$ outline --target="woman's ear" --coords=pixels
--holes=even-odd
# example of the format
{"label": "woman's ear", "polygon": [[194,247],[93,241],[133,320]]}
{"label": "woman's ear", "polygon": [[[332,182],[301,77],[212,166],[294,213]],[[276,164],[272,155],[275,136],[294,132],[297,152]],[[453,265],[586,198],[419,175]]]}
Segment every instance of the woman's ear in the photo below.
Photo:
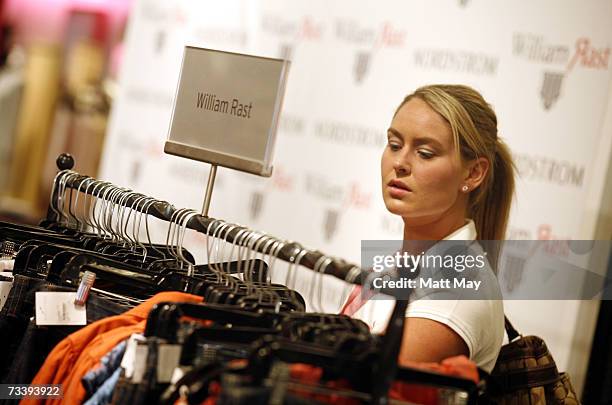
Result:
{"label": "woman's ear", "polygon": [[464,180],[465,185],[467,185],[470,191],[478,187],[485,179],[489,169],[489,162],[487,158],[483,157],[480,157],[467,163],[467,174]]}

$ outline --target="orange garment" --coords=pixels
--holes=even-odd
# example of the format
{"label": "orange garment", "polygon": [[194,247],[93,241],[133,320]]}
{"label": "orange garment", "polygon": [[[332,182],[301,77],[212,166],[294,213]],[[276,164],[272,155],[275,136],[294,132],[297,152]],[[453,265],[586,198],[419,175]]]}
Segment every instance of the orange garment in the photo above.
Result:
{"label": "orange garment", "polygon": [[[424,363],[414,362],[409,365],[411,367],[466,379],[479,383],[479,378],[476,364],[464,355],[447,358],[440,363]],[[404,401],[427,405],[438,403],[437,389],[426,385],[394,381],[389,391],[389,398]],[[306,364],[293,364],[290,368],[291,377],[306,385],[319,385],[322,374],[321,368]],[[334,394],[320,394],[301,389],[292,390],[297,395],[315,400],[321,403],[351,405],[360,403],[360,401]],[[350,389],[348,382],[344,380],[327,381],[323,386],[333,389]]]}
{"label": "orange garment", "polygon": [[[477,366],[464,355],[447,358],[440,363],[423,363],[413,362],[410,367],[466,379],[478,383],[479,379]],[[389,391],[388,398],[397,400],[425,405],[435,405],[439,403],[437,388],[425,385],[394,381]],[[295,395],[325,404],[344,405],[358,405],[362,401],[337,394],[329,393],[324,394],[311,391],[304,388],[292,388],[291,393]],[[320,384],[323,373],[323,368],[303,363],[290,364],[290,377],[302,384],[316,386]],[[200,405],[215,405],[221,393],[221,387],[216,383],[211,383],[208,396]],[[341,379],[337,380],[324,382],[323,386],[332,390],[352,390],[347,380]],[[179,398],[174,405],[182,405],[183,403]]]}
{"label": "orange garment", "polygon": [[19,403],[23,405],[43,404],[79,404],[83,402],[86,393],[81,381],[82,377],[99,362],[101,358],[121,341],[128,338],[132,333],[143,333],[145,328],[147,316],[154,305],[163,302],[180,302],[199,303],[203,301],[202,297],[179,292],[162,292],[136,307],[122,314],[102,319],[89,325],[70,335],[55,346],[30,384],[62,384],[64,397],[60,399],[51,399],[25,398]]}
{"label": "orange garment", "polygon": [[[479,377],[476,364],[463,355],[446,358],[440,363],[410,362],[407,366],[427,371],[431,371],[447,375],[461,378],[473,381],[475,383],[479,383]],[[396,381],[392,385],[389,392],[389,398],[413,402],[426,405],[431,404],[438,404],[438,391],[436,388],[420,384],[414,384]]]}

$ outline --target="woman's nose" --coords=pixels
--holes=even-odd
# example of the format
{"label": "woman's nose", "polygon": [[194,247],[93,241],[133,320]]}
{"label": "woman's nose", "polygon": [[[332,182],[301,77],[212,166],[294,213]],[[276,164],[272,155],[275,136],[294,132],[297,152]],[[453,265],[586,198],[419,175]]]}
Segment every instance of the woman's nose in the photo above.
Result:
{"label": "woman's nose", "polygon": [[398,175],[406,175],[410,173],[410,168],[409,164],[402,159],[397,159],[394,164],[394,169]]}

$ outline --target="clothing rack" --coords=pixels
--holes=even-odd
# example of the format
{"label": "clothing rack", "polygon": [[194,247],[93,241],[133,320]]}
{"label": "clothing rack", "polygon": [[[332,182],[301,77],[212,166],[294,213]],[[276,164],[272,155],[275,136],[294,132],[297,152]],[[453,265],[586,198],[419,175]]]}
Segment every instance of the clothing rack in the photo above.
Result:
{"label": "clothing rack", "polygon": [[[341,259],[330,257],[319,251],[307,249],[296,242],[286,242],[266,234],[259,232],[269,238],[274,243],[265,243],[254,246],[258,252],[264,254],[269,254],[273,251],[273,247],[282,244],[282,248],[277,248],[274,252],[274,256],[284,261],[294,263],[299,256],[299,266],[334,276],[349,283],[361,285],[370,273]],[[244,239],[239,241],[237,237],[242,229],[246,231],[246,227],[232,224],[199,214],[194,214],[186,224],[187,228],[204,234],[215,235],[219,229],[218,228],[224,224],[230,228],[229,232],[223,233],[223,239],[237,245],[246,246]],[[162,220],[170,222],[175,218],[178,209],[168,202],[157,200],[155,202],[144,207],[134,207],[135,210]],[[58,167],[64,171],[65,175],[70,173],[75,174],[66,179],[62,186],[84,193],[92,195],[94,190],[83,186],[85,181],[94,179],[88,176],[81,175],[71,171],[63,165],[58,163]],[[133,207],[134,203],[142,194],[135,193],[119,202],[122,207]],[[48,215],[48,220],[55,220],[56,213],[50,209]],[[58,188],[56,183],[51,197],[55,199]],[[326,260],[330,262],[321,267],[322,261]]]}
{"label": "clothing rack", "polygon": [[[305,248],[296,242],[286,242],[257,231],[257,233],[270,238],[275,243],[266,243],[254,246],[255,250],[263,254],[273,254],[276,258],[305,267],[311,270],[331,275],[351,284],[363,285],[370,273],[339,258],[333,258],[318,251]],[[375,367],[380,380],[374,385],[370,403],[381,405],[389,404],[387,394],[396,372],[398,358],[404,330],[404,323],[408,300],[397,300],[381,345],[381,352]],[[74,160],[70,155],[62,154],[57,158],[57,165],[60,170],[53,187],[47,219],[53,221],[58,220],[56,212],[51,206],[59,191],[57,179],[61,178],[62,187],[99,197],[94,189],[83,186],[88,181],[95,181],[92,177],[81,175],[71,170],[74,165]],[[121,199],[117,204],[169,222],[175,221],[179,210],[170,203],[148,197],[152,203],[134,207],[136,201],[144,195],[134,192],[133,194]],[[224,224],[228,226],[227,222],[193,212],[191,218],[183,225],[187,228],[208,235],[215,235],[218,228]],[[249,229],[242,226],[229,224],[230,230],[223,234],[223,239],[236,245],[247,246],[243,238],[239,241],[240,231]],[[275,249],[279,243],[283,246]],[[109,183],[105,185],[117,187]]]}

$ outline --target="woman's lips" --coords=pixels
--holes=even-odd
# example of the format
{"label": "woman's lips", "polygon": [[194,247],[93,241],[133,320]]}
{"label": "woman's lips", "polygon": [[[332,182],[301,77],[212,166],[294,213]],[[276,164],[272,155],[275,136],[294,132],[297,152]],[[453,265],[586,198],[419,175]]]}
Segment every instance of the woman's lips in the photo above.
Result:
{"label": "woman's lips", "polygon": [[401,198],[411,192],[410,188],[405,185],[401,182],[397,180],[392,180],[392,181],[388,183],[388,187],[389,193],[393,198]]}
{"label": "woman's lips", "polygon": [[394,198],[401,198],[407,195],[407,194],[411,193],[411,191],[403,188],[400,188],[396,186],[388,186],[389,195]]}

